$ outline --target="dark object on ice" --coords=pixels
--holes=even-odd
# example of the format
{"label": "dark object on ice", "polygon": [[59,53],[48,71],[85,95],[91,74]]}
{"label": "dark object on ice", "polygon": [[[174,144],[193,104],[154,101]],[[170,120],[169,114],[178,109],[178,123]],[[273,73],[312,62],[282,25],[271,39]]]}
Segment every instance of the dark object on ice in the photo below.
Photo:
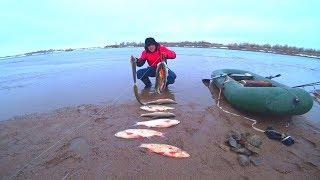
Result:
{"label": "dark object on ice", "polygon": [[234,138],[237,142],[241,140],[241,133],[240,132],[236,130],[232,130],[230,133],[230,136]]}
{"label": "dark object on ice", "polygon": [[258,166],[262,164],[262,160],[258,158],[249,157],[250,161],[254,166]]}
{"label": "dark object on ice", "polygon": [[276,131],[271,127],[267,127],[267,128],[265,132],[265,133],[269,139],[280,140],[284,145],[289,146],[294,144],[294,139],[290,136],[285,135],[287,134],[281,133],[280,133]]}
{"label": "dark object on ice", "polygon": [[251,151],[245,148],[231,148],[232,151],[239,154],[247,155],[248,156],[252,155]]}
{"label": "dark object on ice", "polygon": [[249,157],[245,155],[239,154],[238,156],[238,160],[241,166],[248,166],[250,162],[250,161]]}
{"label": "dark object on ice", "polygon": [[248,143],[258,148],[261,148],[259,147],[263,144],[262,143],[260,136],[256,135],[252,135],[254,136],[250,136],[247,140]]}
{"label": "dark object on ice", "polygon": [[229,137],[228,141],[228,145],[230,145],[232,147],[237,148],[238,147],[238,143],[237,142],[233,137]]}
{"label": "dark object on ice", "polygon": [[245,148],[252,152],[256,154],[259,154],[260,153],[260,149],[254,146],[247,142],[245,142]]}
{"label": "dark object on ice", "polygon": [[294,140],[291,136],[287,136],[281,140],[284,145],[289,146],[290,146],[294,144]]}
{"label": "dark object on ice", "polygon": [[265,78],[270,79],[276,78],[281,76],[281,74],[276,74],[278,75],[272,76],[265,77]]}

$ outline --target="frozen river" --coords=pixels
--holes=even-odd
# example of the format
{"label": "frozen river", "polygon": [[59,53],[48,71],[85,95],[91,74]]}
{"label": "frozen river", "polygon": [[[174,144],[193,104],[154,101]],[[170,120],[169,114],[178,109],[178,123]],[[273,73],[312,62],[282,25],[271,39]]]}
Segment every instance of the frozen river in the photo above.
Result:
{"label": "frozen river", "polygon": [[[119,49],[97,49],[77,50],[70,52],[60,52],[44,55],[39,55],[15,58],[5,59],[0,60],[0,120],[5,120],[14,116],[37,112],[44,112],[62,107],[84,104],[96,104],[109,102],[117,98],[117,103],[134,99],[132,88],[132,76],[129,58],[131,54],[139,56],[142,48],[123,48]],[[216,69],[231,68],[248,70],[261,75],[266,76],[279,74],[283,75],[275,80],[292,87],[293,86],[318,81],[320,80],[320,60],[309,58],[264,53],[215,49],[181,48],[173,48],[177,54],[176,60],[168,60],[169,68],[176,72],[178,77],[175,84],[170,87],[171,92],[177,101],[188,103],[189,100],[196,100],[204,104],[212,105],[212,99],[208,90],[202,83],[201,79],[210,77],[212,71]],[[317,119],[320,115],[320,109],[319,104],[315,103],[313,109],[305,115],[311,121],[319,123]],[[144,86],[139,82],[140,90]]]}

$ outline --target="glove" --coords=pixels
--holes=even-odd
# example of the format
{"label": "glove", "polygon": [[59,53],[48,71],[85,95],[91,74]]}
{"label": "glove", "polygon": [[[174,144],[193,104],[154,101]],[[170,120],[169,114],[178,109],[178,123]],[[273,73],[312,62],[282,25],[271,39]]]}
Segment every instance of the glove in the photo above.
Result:
{"label": "glove", "polygon": [[139,59],[133,56],[131,56],[131,61],[135,62],[136,64],[138,60]]}
{"label": "glove", "polygon": [[167,58],[166,54],[162,52],[160,55],[161,61],[163,61],[163,60],[167,59]]}
{"label": "glove", "polygon": [[266,131],[265,132],[265,133],[269,139],[280,140],[284,145],[289,146],[293,145],[295,143],[294,139],[290,136],[287,135],[283,133],[280,133],[276,131],[271,127],[267,127]]}

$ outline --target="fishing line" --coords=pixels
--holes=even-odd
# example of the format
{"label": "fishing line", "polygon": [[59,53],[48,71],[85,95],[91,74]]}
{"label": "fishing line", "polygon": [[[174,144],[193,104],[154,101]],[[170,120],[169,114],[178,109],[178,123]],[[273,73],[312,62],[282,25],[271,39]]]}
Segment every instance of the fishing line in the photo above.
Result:
{"label": "fishing line", "polygon": [[[70,135],[77,130],[88,123],[89,122],[90,122],[92,116],[97,115],[107,108],[108,106],[106,107],[102,107],[100,110],[93,114],[90,114],[88,120],[86,120],[76,127],[74,129],[74,127],[69,129],[63,133],[64,135],[63,137],[58,140],[58,141],[48,148],[40,153],[38,156],[32,159],[21,168],[9,178],[12,179],[17,176],[20,172],[32,164],[33,162],[34,161],[38,159],[42,156],[44,155],[61,142],[69,135]],[[122,93],[111,102],[111,106],[112,105],[118,101],[122,96],[128,92],[129,92],[130,89],[128,89]]]}
{"label": "fishing line", "polygon": [[[19,141],[24,139],[24,138],[28,136],[28,133],[32,131],[32,130],[37,128],[41,126],[42,125],[44,124],[40,124],[36,126],[25,130],[20,132],[21,133],[26,133],[27,135],[20,139],[21,140],[15,139],[4,144],[10,145],[9,144],[15,141]],[[10,146],[9,145],[8,149],[13,146],[14,145]],[[2,147],[0,148],[2,148],[6,147],[4,146]]]}
{"label": "fishing line", "polygon": [[[90,122],[91,118],[88,118],[88,120],[86,120],[79,125],[75,127],[69,129],[63,133],[65,135],[57,141],[51,146],[45,150],[41,152],[38,156],[32,159],[28,162],[21,168],[12,175],[10,179],[12,179],[17,176],[23,170],[29,166],[29,167],[31,166],[33,162],[45,155],[52,149],[65,139],[67,137],[85,125],[89,122]],[[112,101],[111,104],[112,105],[120,99],[120,97],[121,97],[129,91],[129,89],[128,89],[125,91]],[[100,109],[100,110],[93,114],[90,114],[89,117],[100,114],[102,112],[107,108],[105,107],[104,107]],[[144,76],[149,72],[150,68],[147,68],[146,72],[142,75],[142,77]],[[134,85],[137,86],[136,82],[134,82]],[[156,61],[151,65],[152,66],[154,65]],[[138,99],[140,99],[138,96],[137,101]]]}
{"label": "fishing line", "polygon": [[320,81],[315,82],[311,83],[295,86],[291,87],[293,88],[304,87],[310,86],[314,86],[313,87],[317,85],[320,85]]}
{"label": "fishing line", "polygon": [[[69,135],[70,135],[74,132],[79,129],[83,126],[90,122],[91,118],[87,119],[89,120],[86,120],[76,127],[74,129],[74,127],[69,129],[63,133],[64,135],[63,137],[58,140],[58,141],[48,148],[40,153],[38,156],[32,159],[21,168],[9,178],[12,179],[17,176],[20,172],[29,166],[32,165],[33,162],[38,159],[42,156],[44,155],[56,146],[61,142]],[[122,93],[111,102],[111,106],[112,105],[118,101],[122,96],[128,92],[129,92],[130,89],[128,89]],[[105,110],[108,106],[106,107],[102,107],[100,110],[93,114],[90,114],[89,117],[91,117],[99,114]],[[144,76],[150,69],[149,67],[146,72],[142,75]],[[150,66],[154,65],[155,61],[154,63]],[[137,84],[135,83],[134,83],[135,85]]]}
{"label": "fishing line", "polygon": [[[71,128],[63,133],[66,134],[59,140],[54,144],[44,151],[39,155],[31,160],[24,166],[17,171],[10,179],[11,179],[17,176],[20,171],[21,171],[30,165],[31,165],[31,163],[39,158],[45,154],[61,142],[69,135],[76,131],[78,129],[87,124],[91,119],[89,118],[90,119],[86,120],[83,122],[78,126],[72,130],[71,129],[73,128]],[[127,93],[129,89],[126,91],[125,91],[112,101],[111,105],[112,105],[117,102],[120,98],[121,97],[126,93]],[[89,115],[92,116],[96,115],[106,109],[105,108],[104,106],[101,110],[94,114]]]}

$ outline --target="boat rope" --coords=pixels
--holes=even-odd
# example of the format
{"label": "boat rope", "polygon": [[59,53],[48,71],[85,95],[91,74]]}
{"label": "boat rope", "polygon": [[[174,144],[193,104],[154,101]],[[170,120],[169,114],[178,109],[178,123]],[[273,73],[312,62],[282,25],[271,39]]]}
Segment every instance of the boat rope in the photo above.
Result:
{"label": "boat rope", "polygon": [[[257,124],[257,120],[241,115],[228,111],[224,109],[220,106],[220,102],[221,98],[222,88],[219,88],[219,93],[217,105],[222,111],[228,114],[230,114],[234,116],[241,117],[248,120],[252,122],[251,127],[255,130],[260,132],[265,133],[265,131],[254,126]],[[229,80],[224,80],[226,81],[222,84],[224,84]]]}

